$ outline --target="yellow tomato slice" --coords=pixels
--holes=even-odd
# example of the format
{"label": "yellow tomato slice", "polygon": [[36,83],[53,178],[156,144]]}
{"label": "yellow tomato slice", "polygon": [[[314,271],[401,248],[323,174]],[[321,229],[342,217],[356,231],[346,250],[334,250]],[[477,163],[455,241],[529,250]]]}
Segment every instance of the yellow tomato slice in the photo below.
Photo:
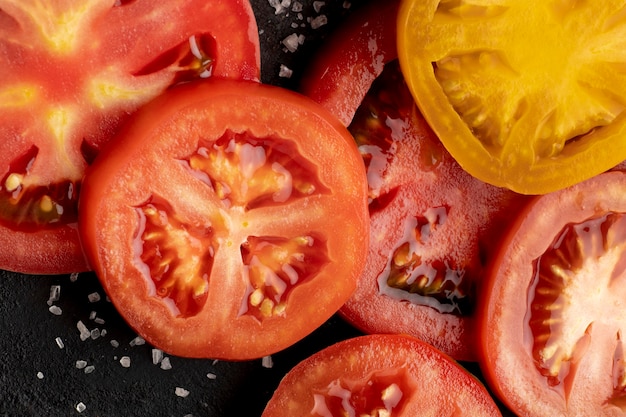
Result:
{"label": "yellow tomato slice", "polygon": [[527,194],[543,194],[572,185],[609,169],[626,159],[626,0],[548,0],[539,2],[524,0],[402,0],[398,21],[398,44],[401,67],[416,101],[422,112],[449,151],[465,170],[483,181]]}

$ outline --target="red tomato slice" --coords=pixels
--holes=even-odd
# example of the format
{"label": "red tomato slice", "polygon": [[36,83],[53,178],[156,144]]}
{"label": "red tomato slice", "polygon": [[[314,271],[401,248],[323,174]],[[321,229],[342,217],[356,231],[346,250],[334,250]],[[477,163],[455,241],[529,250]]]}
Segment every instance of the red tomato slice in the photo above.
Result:
{"label": "red tomato slice", "polygon": [[[352,115],[349,128],[356,140],[368,170],[371,224],[370,249],[365,271],[353,296],[339,312],[350,322],[367,333],[403,333],[417,336],[459,360],[476,360],[475,306],[487,261],[507,222],[527,198],[504,189],[485,184],[466,173],[447,152],[420,114],[404,81],[394,54],[395,17],[398,3],[388,2],[383,5],[379,3],[358,11],[343,29],[338,39],[349,39],[350,50],[345,54],[360,60],[356,67],[372,69],[367,77],[347,70],[349,63],[323,50],[319,57],[316,72],[307,73],[307,89],[314,98],[332,111]],[[358,108],[350,111],[355,102],[350,93],[346,102],[339,103],[346,85],[357,91],[369,91]],[[337,80],[336,91],[330,92],[327,80]],[[373,24],[382,21],[387,25]]]}
{"label": "red tomato slice", "polygon": [[147,341],[176,356],[240,359],[258,358],[286,348],[318,327],[339,309],[353,291],[367,253],[369,222],[367,210],[367,187],[363,163],[349,132],[317,103],[287,89],[245,81],[209,80],[172,89],[138,112],[118,139],[100,155],[87,172],[81,193],[79,222],[85,250],[94,269],[119,312]]}
{"label": "red tomato slice", "polygon": [[80,248],[76,224],[78,193],[85,168],[129,114],[173,84],[211,76],[258,79],[260,64],[259,42],[256,36],[256,23],[249,1],[162,0],[83,1],[59,0],[45,1],[22,0],[0,3],[0,130],[0,222],[0,268],[27,273],[63,273],[83,271],[87,268]]}
{"label": "red tomato slice", "polygon": [[386,416],[390,417],[441,416],[501,416],[498,408],[483,385],[471,374],[446,355],[418,339],[402,335],[368,335],[345,340],[320,351],[296,365],[282,380],[265,408],[261,417],[305,416]]}
{"label": "red tomato slice", "polygon": [[482,350],[481,367],[490,385],[508,407],[520,416],[623,416],[626,402],[626,374],[624,336],[626,321],[624,314],[624,297],[626,289],[626,173],[616,171],[600,175],[575,186],[539,197],[531,203],[512,227],[496,259],[485,290],[481,313],[482,333]]}

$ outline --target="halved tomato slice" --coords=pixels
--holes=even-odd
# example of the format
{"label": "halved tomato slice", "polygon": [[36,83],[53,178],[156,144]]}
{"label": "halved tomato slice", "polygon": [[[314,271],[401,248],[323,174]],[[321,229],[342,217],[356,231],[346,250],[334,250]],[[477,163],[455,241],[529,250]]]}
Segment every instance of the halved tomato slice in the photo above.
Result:
{"label": "halved tomato slice", "polygon": [[536,2],[520,0],[487,1],[403,0],[398,27],[398,49],[403,73],[423,114],[453,156],[469,173],[486,182],[528,194],[541,194],[564,188],[605,171],[626,159],[626,85],[624,81],[626,25],[625,0],[583,2],[571,0]]}
{"label": "halved tomato slice", "polygon": [[87,269],[79,244],[77,229],[77,202],[84,170],[129,114],[174,84],[211,76],[259,79],[260,50],[255,18],[248,0],[213,1],[197,0],[96,0],[84,1],[62,0],[0,0],[0,186],[0,268],[26,273],[61,273],[78,272]]}
{"label": "halved tomato slice", "polygon": [[401,335],[368,335],[345,340],[324,349],[299,363],[283,378],[263,412],[262,417],[305,416],[386,416],[390,417],[439,416],[501,416],[500,412],[484,386],[472,375],[450,358],[431,346],[412,337]]}
{"label": "halved tomato slice", "polygon": [[264,356],[283,349],[305,336],[333,315],[353,292],[364,265],[368,244],[367,184],[362,160],[348,130],[314,101],[286,89],[250,82],[214,79],[173,88],[142,109],[87,171],[80,200],[79,228],[89,261],[119,312],[148,342],[174,355],[238,360]]}
{"label": "halved tomato slice", "polygon": [[626,292],[626,172],[614,171],[596,177],[566,189],[539,197],[531,203],[512,227],[495,261],[489,278],[486,282],[481,312],[482,370],[492,389],[519,416],[623,416],[626,409],[626,362],[624,299]]}
{"label": "halved tomato slice", "polygon": [[[477,336],[474,327],[476,303],[485,268],[507,223],[528,198],[506,189],[493,186],[472,177],[461,168],[445,149],[419,112],[401,74],[396,56],[394,39],[398,2],[390,1],[384,4],[374,3],[356,11],[329,44],[330,52],[324,47],[318,54],[315,65],[306,73],[304,91],[341,118],[346,119],[366,165],[368,176],[371,226],[369,254],[366,267],[354,294],[339,312],[348,321],[366,333],[404,333],[419,337],[458,360],[475,360]],[[339,45],[347,46],[340,54],[331,51]],[[356,62],[345,60],[345,56],[356,58]]]}

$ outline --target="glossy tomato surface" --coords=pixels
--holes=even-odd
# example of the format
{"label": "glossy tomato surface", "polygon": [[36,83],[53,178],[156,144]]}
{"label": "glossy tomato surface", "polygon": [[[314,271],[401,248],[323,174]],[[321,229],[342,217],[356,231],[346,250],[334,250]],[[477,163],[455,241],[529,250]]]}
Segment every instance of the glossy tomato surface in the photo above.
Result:
{"label": "glossy tomato surface", "polygon": [[482,335],[482,351],[481,366],[490,386],[518,416],[623,416],[625,412],[626,387],[623,337],[626,326],[623,313],[626,272],[626,173],[616,171],[600,175],[572,187],[540,197],[530,204],[510,231],[495,261],[486,289],[481,317]]}
{"label": "glossy tomato surface", "polygon": [[283,379],[265,408],[262,417],[303,416],[386,416],[390,417],[415,416],[501,416],[500,412],[483,385],[472,375],[443,353],[413,337],[401,335],[368,335],[348,339],[328,347],[307,358],[294,367]]}
{"label": "glossy tomato surface", "polygon": [[398,49],[403,71],[413,94],[424,115],[452,155],[468,172],[484,181],[528,194],[541,194],[561,189],[603,172],[626,159],[626,112],[624,73],[625,0],[588,2],[566,1],[529,2],[525,0],[507,0],[496,2],[459,2],[436,0],[403,0],[398,22]]}
{"label": "glossy tomato surface", "polygon": [[152,344],[176,356],[240,359],[258,358],[286,348],[314,330],[336,312],[353,291],[364,264],[368,243],[367,183],[361,158],[349,132],[317,103],[288,90],[252,82],[215,80],[192,83],[173,89],[143,109],[87,172],[80,202],[80,229],[88,258],[116,307],[131,325]]}
{"label": "glossy tomato surface", "polygon": [[57,274],[82,271],[87,268],[79,244],[77,229],[77,202],[85,169],[129,114],[174,84],[211,76],[259,79],[260,54],[256,20],[248,0],[216,1],[182,0],[151,1],[147,0],[77,2],[68,0],[24,1],[0,1],[0,138],[0,218],[0,268],[25,273]]}
{"label": "glossy tomato surface", "polygon": [[[395,53],[395,43],[397,3],[388,2],[384,5],[374,3],[358,11],[336,35],[351,44],[347,53],[339,55],[322,51],[315,67],[307,73],[305,92],[337,114],[350,116],[349,129],[358,145],[367,169],[369,189],[369,208],[371,220],[370,247],[367,263],[355,293],[340,311],[351,324],[368,333],[403,333],[417,336],[459,360],[475,360],[477,335],[474,328],[476,302],[486,265],[507,223],[528,198],[505,189],[486,184],[465,172],[448,153],[419,112],[401,73]],[[359,59],[356,65],[343,59],[347,55]],[[363,92],[358,101],[348,90]],[[369,68],[367,77],[354,68]]]}

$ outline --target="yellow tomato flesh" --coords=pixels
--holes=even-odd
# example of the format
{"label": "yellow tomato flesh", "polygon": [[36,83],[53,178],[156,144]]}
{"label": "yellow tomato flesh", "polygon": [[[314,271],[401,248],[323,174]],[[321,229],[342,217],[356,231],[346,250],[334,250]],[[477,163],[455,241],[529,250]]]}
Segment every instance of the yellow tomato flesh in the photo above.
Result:
{"label": "yellow tomato flesh", "polygon": [[398,23],[398,44],[401,67],[416,101],[424,115],[451,154],[468,173],[486,182],[527,194],[542,194],[564,188],[611,168],[626,158],[626,0],[584,2],[569,0],[555,0],[538,3],[525,0],[489,1],[402,0]]}

